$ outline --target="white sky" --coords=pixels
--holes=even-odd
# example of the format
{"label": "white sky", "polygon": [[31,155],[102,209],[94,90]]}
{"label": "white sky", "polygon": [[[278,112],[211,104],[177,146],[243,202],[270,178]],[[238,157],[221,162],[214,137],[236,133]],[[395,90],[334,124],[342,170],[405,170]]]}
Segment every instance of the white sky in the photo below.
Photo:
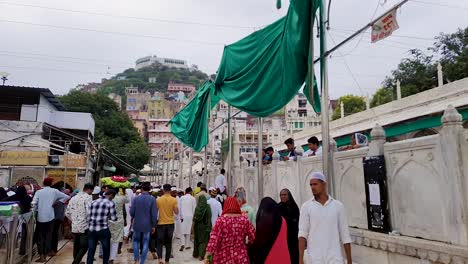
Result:
{"label": "white sky", "polygon": [[[215,73],[220,61],[224,44],[232,43],[257,29],[274,21],[286,13],[288,1],[283,0],[283,8],[278,11],[275,7],[276,0],[140,0],[136,1],[112,0],[0,0],[0,72],[11,73],[6,84],[50,88],[55,94],[62,94],[81,83],[100,81],[133,66],[137,58],[149,55],[184,59],[209,74]],[[432,38],[440,32],[453,32],[468,25],[468,0],[411,0],[398,11],[399,29],[394,35],[376,44],[370,44],[370,33],[359,37],[342,48],[330,58],[329,75],[331,97],[336,98],[344,94],[371,95],[379,87],[381,82],[407,53],[412,48],[424,49],[432,45]],[[328,38],[328,48],[334,46],[330,34],[337,43],[372,19],[375,9],[377,17],[399,1],[393,0],[351,0],[333,0],[331,12],[331,29]],[[63,9],[110,14],[114,17],[74,12],[66,12],[52,9]],[[40,24],[85,29],[89,31],[31,25]],[[161,22],[157,20],[186,21],[205,25]],[[356,82],[345,65],[343,57],[356,77]],[[149,18],[148,20],[125,18],[115,16]],[[108,34],[101,31],[124,33],[128,35]],[[43,6],[49,9],[23,6],[25,5]],[[237,27],[224,27],[218,25],[234,25]]]}

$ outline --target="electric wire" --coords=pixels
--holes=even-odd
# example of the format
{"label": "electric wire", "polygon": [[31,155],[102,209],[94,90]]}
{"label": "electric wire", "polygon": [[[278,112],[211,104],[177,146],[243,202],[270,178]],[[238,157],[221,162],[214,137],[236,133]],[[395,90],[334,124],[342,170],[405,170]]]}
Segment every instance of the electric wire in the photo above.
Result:
{"label": "electric wire", "polygon": [[107,64],[94,62],[76,61],[57,59],[50,58],[44,57],[46,58],[36,57],[29,57],[31,56],[13,54],[8,52],[0,51],[0,56],[6,56],[11,57],[24,58],[30,60],[38,60],[49,61],[62,62],[69,63],[82,64],[93,65],[106,66],[106,67],[110,66],[127,67],[125,68],[132,67],[133,67],[133,64],[122,65],[112,64]]}
{"label": "electric wire", "polygon": [[[348,54],[352,53],[359,45],[363,39],[364,38],[364,34],[361,34],[361,35],[355,46],[348,52]],[[380,0],[378,1],[372,16],[370,20],[371,21],[373,21],[380,5]],[[346,56],[345,54],[344,56]]]}
{"label": "electric wire", "polygon": [[[342,57],[343,62],[347,70],[351,76],[353,80],[363,96],[366,95],[367,95],[368,100],[370,100],[369,97],[368,93],[364,93],[364,92],[356,77],[352,71],[350,67],[347,62],[345,57]],[[374,121],[378,121],[377,115],[374,109],[372,108],[370,108],[371,112],[372,112]],[[332,35],[331,35],[328,30],[327,32],[332,42],[336,45],[336,43]],[[340,51],[338,49],[337,52],[341,55],[342,55]]]}
{"label": "electric wire", "polygon": [[88,74],[111,75],[115,75],[114,73],[106,72],[98,72],[84,71],[67,69],[49,68],[36,67],[26,66],[5,65],[0,65],[0,68],[11,68],[29,70],[49,71],[61,72],[80,73],[84,74]]}
{"label": "electric wire", "polygon": [[460,9],[464,10],[468,10],[468,7],[458,6],[445,4],[432,2],[419,0],[410,0],[410,2],[426,5],[430,5],[443,7],[455,9],[461,10]]}
{"label": "electric wire", "polygon": [[147,35],[132,33],[124,32],[110,31],[94,29],[75,27],[63,26],[47,24],[36,23],[23,21],[18,21],[12,20],[0,19],[0,22],[7,23],[19,24],[31,26],[51,28],[68,30],[88,32],[99,33],[105,34],[122,36],[131,37],[146,38],[173,41],[198,44],[205,45],[216,45],[214,46],[224,45],[224,43],[218,42],[199,41],[197,40],[184,39],[169,37],[160,36],[152,35]]}
{"label": "electric wire", "polygon": [[128,19],[146,21],[156,22],[177,24],[190,25],[210,27],[228,28],[241,29],[246,29],[251,30],[259,27],[247,26],[236,25],[224,24],[219,24],[205,23],[189,21],[183,21],[177,20],[163,19],[144,17],[132,16],[118,15],[106,13],[78,10],[59,8],[43,6],[27,4],[23,4],[15,3],[0,1],[0,4],[5,5],[26,7],[42,9],[55,11],[84,14],[100,16],[117,18],[122,19]]}

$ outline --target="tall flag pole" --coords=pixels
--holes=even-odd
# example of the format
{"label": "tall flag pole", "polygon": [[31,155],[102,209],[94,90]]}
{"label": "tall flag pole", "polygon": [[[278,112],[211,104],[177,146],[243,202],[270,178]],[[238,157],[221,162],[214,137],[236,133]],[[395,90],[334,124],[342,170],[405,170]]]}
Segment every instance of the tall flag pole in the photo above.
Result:
{"label": "tall flag pole", "polygon": [[333,171],[330,147],[330,139],[329,122],[330,118],[329,111],[329,102],[328,79],[327,57],[326,52],[327,49],[326,44],[325,21],[324,14],[326,14],[326,5],[325,0],[319,0],[320,2],[319,8],[320,38],[320,54],[321,82],[320,80],[322,96],[321,101],[321,117],[322,147],[323,151],[322,160],[323,172],[328,179],[328,187],[331,195],[333,195],[333,181],[332,183],[333,175],[332,176]]}

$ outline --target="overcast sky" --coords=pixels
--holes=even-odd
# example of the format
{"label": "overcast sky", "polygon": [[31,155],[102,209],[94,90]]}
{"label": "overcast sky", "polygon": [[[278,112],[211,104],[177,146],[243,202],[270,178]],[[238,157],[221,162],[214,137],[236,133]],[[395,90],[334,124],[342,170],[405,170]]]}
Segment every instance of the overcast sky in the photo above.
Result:
{"label": "overcast sky", "polygon": [[[283,1],[283,8],[277,11],[275,7],[276,0],[140,0],[136,1],[120,0],[0,0],[0,72],[11,73],[6,84],[50,88],[55,94],[62,94],[79,84],[109,78],[127,68],[133,67],[136,59],[149,55],[182,59],[199,66],[201,70],[209,74],[215,73],[220,61],[224,44],[229,44],[276,20],[285,14],[289,1]],[[332,99],[345,94],[372,95],[384,78],[412,48],[424,49],[431,46],[433,37],[440,32],[453,32],[458,28],[468,27],[468,0],[411,0],[397,12],[399,28],[391,37],[375,44],[370,44],[370,32],[364,34],[342,48],[331,57],[329,70],[330,92]],[[342,40],[354,30],[358,29],[370,21],[374,14],[378,16],[400,1],[392,0],[334,0],[331,9],[331,29],[328,36],[328,47]],[[107,14],[111,16],[96,15],[96,13]],[[61,9],[79,11],[70,12]]]}

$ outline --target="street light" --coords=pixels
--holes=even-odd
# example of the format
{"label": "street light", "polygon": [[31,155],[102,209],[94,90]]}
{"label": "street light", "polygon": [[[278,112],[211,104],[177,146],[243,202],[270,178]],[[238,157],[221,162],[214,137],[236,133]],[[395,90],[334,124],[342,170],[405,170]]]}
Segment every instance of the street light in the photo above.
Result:
{"label": "street light", "polygon": [[0,78],[3,82],[2,86],[3,85],[5,85],[5,81],[9,80],[8,79],[7,77],[9,76],[9,73],[5,72],[0,72],[0,74],[1,78]]}

